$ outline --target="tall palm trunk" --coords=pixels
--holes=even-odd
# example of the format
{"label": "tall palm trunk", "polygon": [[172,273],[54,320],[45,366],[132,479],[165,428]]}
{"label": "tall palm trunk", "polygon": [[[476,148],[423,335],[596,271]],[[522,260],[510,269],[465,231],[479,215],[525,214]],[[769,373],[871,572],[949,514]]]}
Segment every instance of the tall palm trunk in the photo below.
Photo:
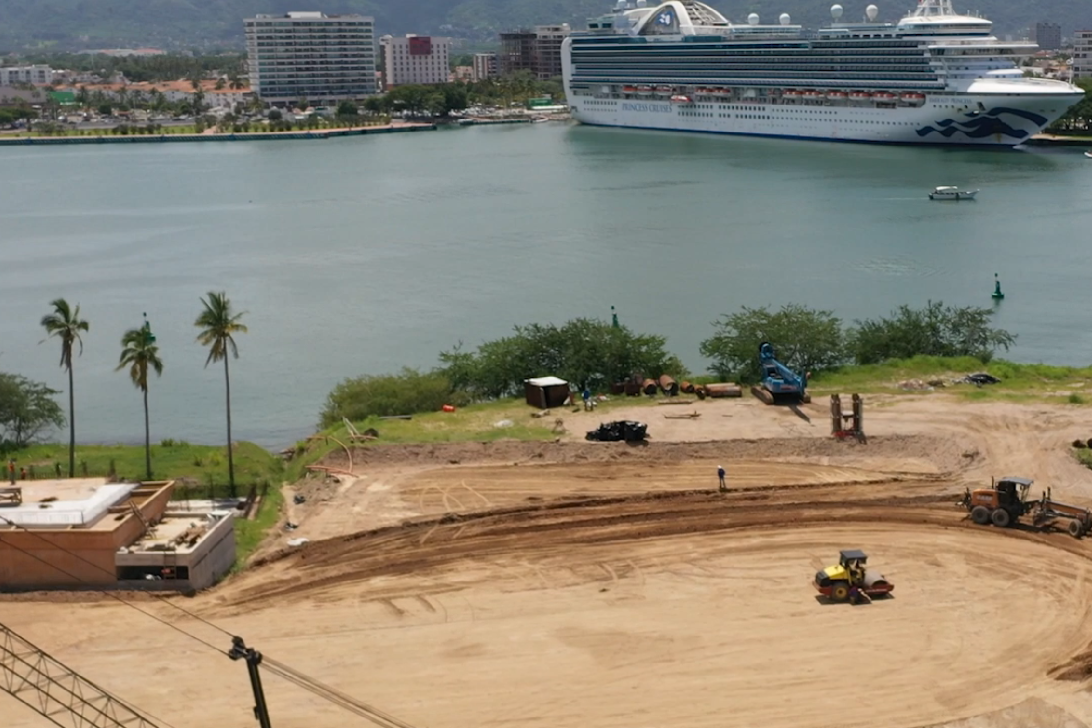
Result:
{"label": "tall palm trunk", "polygon": [[143,390],[144,416],[145,422],[145,437],[146,459],[146,468],[147,480],[151,481],[152,475],[150,452],[150,436],[149,419],[148,396],[148,389],[146,384]]}
{"label": "tall palm trunk", "polygon": [[233,463],[233,453],[231,429],[231,411],[230,388],[229,365],[229,356],[224,356],[225,372],[226,398],[227,422],[227,438],[228,440],[227,453],[229,473],[229,491],[232,498],[236,497]]}
{"label": "tall palm trunk", "polygon": [[74,390],[74,384],[73,369],[70,362],[68,367],[69,387],[69,398],[70,414],[69,418],[70,426],[69,459],[69,478],[74,478],[75,470],[75,460],[74,456],[75,440]]}

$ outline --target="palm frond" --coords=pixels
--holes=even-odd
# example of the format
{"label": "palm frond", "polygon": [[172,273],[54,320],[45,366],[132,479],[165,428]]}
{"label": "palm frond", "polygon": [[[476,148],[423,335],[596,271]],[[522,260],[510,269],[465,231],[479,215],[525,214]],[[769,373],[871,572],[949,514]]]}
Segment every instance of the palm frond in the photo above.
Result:
{"label": "palm frond", "polygon": [[224,292],[209,292],[206,297],[200,298],[203,309],[193,324],[200,329],[197,340],[201,345],[209,348],[209,354],[206,360],[206,367],[211,363],[221,361],[229,355],[238,358],[238,349],[232,334],[248,332],[246,326],[240,322],[245,312],[233,313],[230,300]]}

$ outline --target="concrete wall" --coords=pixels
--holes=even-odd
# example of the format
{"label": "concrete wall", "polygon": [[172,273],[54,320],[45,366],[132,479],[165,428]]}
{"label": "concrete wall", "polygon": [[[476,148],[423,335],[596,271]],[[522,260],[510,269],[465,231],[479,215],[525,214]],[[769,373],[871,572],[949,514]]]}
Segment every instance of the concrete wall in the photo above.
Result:
{"label": "concrete wall", "polygon": [[236,545],[234,535],[234,517],[227,517],[222,520],[204,540],[200,543],[189,561],[190,575],[189,581],[193,589],[203,589],[213,585],[234,566],[236,555]]}
{"label": "concrete wall", "polygon": [[[169,563],[177,567],[185,567],[188,571],[188,579],[159,582],[158,588],[192,589],[197,590],[209,587],[230,570],[234,564],[236,555],[234,532],[234,517],[228,516],[219,521],[198,543],[192,550],[175,552],[149,551],[115,554],[115,564],[119,567],[154,567],[157,571]],[[185,518],[192,518],[194,514],[185,514]]]}
{"label": "concrete wall", "polygon": [[39,530],[31,531],[10,529],[0,531],[0,591],[63,587],[79,585],[108,585],[117,580],[113,556],[116,550],[113,531],[90,531],[75,529],[68,531]]}
{"label": "concrete wall", "polygon": [[[112,508],[94,528],[38,529],[19,529],[9,528],[0,530],[0,591],[23,591],[33,589],[66,588],[85,586],[107,586],[116,584],[115,555],[119,548],[131,544],[143,534],[143,525],[129,509]],[[145,483],[131,494],[144,500],[138,507],[149,521],[158,520],[167,509],[174,482]]]}

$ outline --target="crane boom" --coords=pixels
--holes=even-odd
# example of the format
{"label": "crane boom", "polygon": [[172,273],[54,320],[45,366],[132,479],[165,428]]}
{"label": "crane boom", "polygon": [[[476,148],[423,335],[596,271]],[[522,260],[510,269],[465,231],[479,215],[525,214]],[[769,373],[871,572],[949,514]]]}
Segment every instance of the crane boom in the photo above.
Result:
{"label": "crane boom", "polygon": [[63,728],[160,728],[138,709],[85,678],[6,626],[0,623],[0,688],[54,724]]}

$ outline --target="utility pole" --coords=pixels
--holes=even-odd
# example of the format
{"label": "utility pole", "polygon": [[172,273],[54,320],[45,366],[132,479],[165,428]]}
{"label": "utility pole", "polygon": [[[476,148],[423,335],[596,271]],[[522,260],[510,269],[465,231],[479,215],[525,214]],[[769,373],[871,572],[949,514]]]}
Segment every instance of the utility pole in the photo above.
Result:
{"label": "utility pole", "polygon": [[249,676],[255,700],[254,714],[261,728],[272,728],[260,676],[259,667],[262,661],[262,656],[260,652],[246,646],[243,638],[238,636],[232,636],[232,649],[228,653],[229,658],[234,661],[242,659],[246,662]]}

